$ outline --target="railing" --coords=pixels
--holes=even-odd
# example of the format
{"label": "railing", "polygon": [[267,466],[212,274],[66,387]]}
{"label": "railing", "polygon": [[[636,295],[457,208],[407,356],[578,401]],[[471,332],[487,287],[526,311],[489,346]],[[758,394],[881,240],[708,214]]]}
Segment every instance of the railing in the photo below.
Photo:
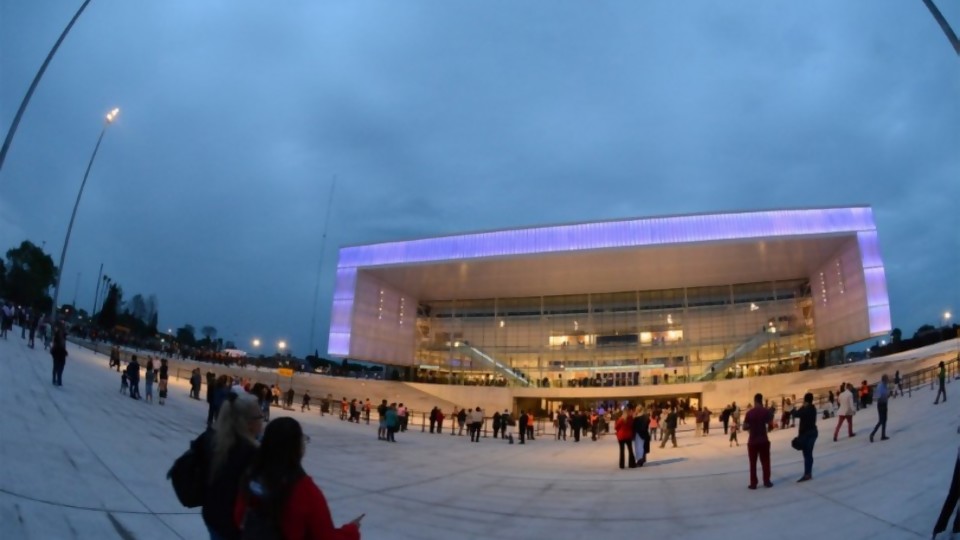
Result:
{"label": "railing", "polygon": [[[911,398],[914,390],[919,390],[928,385],[933,390],[938,379],[939,365],[901,374],[901,381],[902,393]],[[827,387],[822,387],[810,390],[814,395],[814,400],[821,409],[829,402],[829,393],[834,390],[834,399],[839,398],[836,392],[839,388],[839,384]],[[946,378],[946,383],[950,383],[960,375],[960,352],[957,357],[952,360],[945,360]],[[888,388],[892,397],[899,391],[894,382],[891,374],[887,374],[890,378]],[[876,385],[876,381],[869,384],[872,392]],[[856,381],[844,381],[853,383]]]}

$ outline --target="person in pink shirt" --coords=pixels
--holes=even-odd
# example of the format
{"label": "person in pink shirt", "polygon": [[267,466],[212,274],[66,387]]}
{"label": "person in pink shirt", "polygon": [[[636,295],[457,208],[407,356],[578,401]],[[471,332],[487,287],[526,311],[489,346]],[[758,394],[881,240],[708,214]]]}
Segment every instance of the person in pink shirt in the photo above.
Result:
{"label": "person in pink shirt", "polygon": [[756,489],[758,484],[756,465],[758,457],[761,463],[764,487],[773,487],[771,480],[770,445],[767,433],[771,420],[770,411],[763,406],[763,394],[757,393],[754,399],[754,406],[746,413],[743,424],[743,429],[749,433],[748,444],[748,455],[750,470],[750,480],[749,489]]}

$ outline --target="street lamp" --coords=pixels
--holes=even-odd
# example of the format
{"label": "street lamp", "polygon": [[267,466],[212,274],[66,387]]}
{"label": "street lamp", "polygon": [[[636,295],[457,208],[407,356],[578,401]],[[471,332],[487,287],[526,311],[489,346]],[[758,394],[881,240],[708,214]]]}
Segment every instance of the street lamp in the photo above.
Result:
{"label": "street lamp", "polygon": [[946,327],[949,323],[950,318],[951,320],[952,315],[950,311],[949,310],[944,312],[943,317],[944,324],[942,324]]}
{"label": "street lamp", "polygon": [[252,346],[255,348],[259,348],[261,344],[261,340],[256,338],[252,340]]}
{"label": "street lamp", "polygon": [[65,257],[77,211],[85,185],[102,140],[109,125],[113,123],[119,113],[119,108],[115,108],[106,115],[104,124],[86,169],[75,203],[66,234],[57,271],[57,275],[51,311],[51,320],[56,320],[56,311],[64,265]]}
{"label": "street lamp", "polygon": [[90,0],[85,0],[63,31],[44,60],[34,78],[14,117],[13,121],[0,148],[0,169],[2,169],[3,164],[14,136],[27,106],[47,67],[74,24],[89,4]]}
{"label": "street lamp", "polygon": [[284,340],[280,340],[277,345],[281,355],[286,348],[287,344]]}

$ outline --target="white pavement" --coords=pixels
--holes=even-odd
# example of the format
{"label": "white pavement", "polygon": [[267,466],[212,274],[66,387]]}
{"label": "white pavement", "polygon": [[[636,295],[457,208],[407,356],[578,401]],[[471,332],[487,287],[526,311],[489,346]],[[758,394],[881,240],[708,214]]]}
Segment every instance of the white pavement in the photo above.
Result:
{"label": "white pavement", "polygon": [[[795,484],[802,472],[802,457],[788,445],[796,430],[773,433],[773,489],[747,490],[745,434],[741,434],[741,448],[729,448],[720,427],[706,439],[683,434],[678,449],[655,447],[646,467],[621,472],[617,467],[617,446],[612,436],[598,442],[565,443],[542,438],[521,447],[490,438],[471,445],[468,438],[410,432],[399,434],[396,445],[376,441],[376,426],[350,424],[314,413],[287,413],[299,419],[312,439],[303,465],[325,492],[338,524],[366,512],[362,530],[364,539],[564,539],[636,537],[699,539],[928,539],[949,484],[960,438],[957,432],[960,385],[950,384],[947,404],[932,406],[933,392],[925,388],[908,399],[891,400],[889,441],[870,443],[867,436],[876,419],[875,407],[860,412],[853,418],[858,437],[831,442],[834,420],[820,422],[813,482]],[[188,399],[186,386],[171,385],[167,406],[134,401],[119,394],[119,374],[106,368],[107,359],[71,345],[62,388],[50,385],[50,357],[45,351],[28,349],[17,334],[0,343],[0,479],[0,535],[4,540],[70,538],[203,539],[207,534],[198,513],[179,506],[164,473],[204,425],[207,403]]]}

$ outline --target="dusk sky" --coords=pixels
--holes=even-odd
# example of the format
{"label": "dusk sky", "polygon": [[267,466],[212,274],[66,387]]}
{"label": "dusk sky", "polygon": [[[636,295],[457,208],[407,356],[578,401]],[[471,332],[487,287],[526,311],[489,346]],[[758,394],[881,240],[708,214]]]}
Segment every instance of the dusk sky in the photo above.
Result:
{"label": "dusk sky", "polygon": [[[339,246],[481,230],[671,214],[866,204],[874,207],[887,275],[893,324],[909,336],[921,323],[939,324],[944,310],[960,310],[960,60],[921,0],[709,1],[389,1],[93,0],[58,51],[24,116],[0,176],[0,253],[29,238],[57,259],[83,172],[109,109],[122,109],[105,136],[81,203],[64,271],[61,301],[92,309],[99,266],[124,288],[125,296],[157,294],[161,329],[210,325],[243,348],[259,337],[267,354],[281,338],[300,356],[310,353],[310,327],[317,270],[322,266],[314,348],[325,354],[333,277]],[[0,127],[5,133],[39,65],[82,0],[0,0]],[[960,29],[960,2],[937,0],[947,19]],[[337,178],[325,251],[320,244],[333,177]]]}

